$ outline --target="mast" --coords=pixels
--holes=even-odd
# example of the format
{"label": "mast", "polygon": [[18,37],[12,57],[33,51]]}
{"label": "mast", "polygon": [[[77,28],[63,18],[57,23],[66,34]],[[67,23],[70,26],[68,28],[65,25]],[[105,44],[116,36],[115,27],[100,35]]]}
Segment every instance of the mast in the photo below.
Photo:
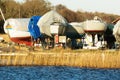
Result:
{"label": "mast", "polygon": [[0,12],[5,23],[5,18],[1,9],[0,7]]}

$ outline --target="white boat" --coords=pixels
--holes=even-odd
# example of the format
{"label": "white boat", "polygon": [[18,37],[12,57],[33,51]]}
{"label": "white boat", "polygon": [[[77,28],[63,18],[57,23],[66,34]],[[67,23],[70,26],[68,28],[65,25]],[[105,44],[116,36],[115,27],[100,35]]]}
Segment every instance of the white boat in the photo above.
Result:
{"label": "white boat", "polygon": [[103,33],[107,28],[107,27],[106,23],[101,20],[95,19],[93,20],[88,20],[84,22],[84,31],[87,33]]}
{"label": "white boat", "polygon": [[115,37],[117,42],[120,43],[120,19],[114,26],[113,30],[113,34]]}
{"label": "white boat", "polygon": [[95,47],[95,34],[103,34],[107,28],[107,24],[100,19],[99,17],[95,16],[93,20],[88,20],[83,23],[84,27],[85,34],[86,33],[93,35],[92,36],[93,47],[94,45]]}
{"label": "white boat", "polygon": [[11,19],[7,19],[4,24],[4,28],[5,34],[6,32],[9,36],[9,37],[11,40],[12,41],[16,43],[22,44],[31,45],[31,36],[29,31],[28,30],[28,24],[30,19],[28,18],[15,18],[17,19],[12,18]]}

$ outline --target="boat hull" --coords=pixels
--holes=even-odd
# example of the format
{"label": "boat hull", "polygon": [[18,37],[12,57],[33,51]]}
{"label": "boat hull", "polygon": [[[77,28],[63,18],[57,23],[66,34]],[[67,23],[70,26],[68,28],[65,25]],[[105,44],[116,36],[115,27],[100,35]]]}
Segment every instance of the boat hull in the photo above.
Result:
{"label": "boat hull", "polygon": [[8,34],[11,40],[12,41],[19,44],[24,44],[30,46],[32,45],[31,41],[31,37],[29,32],[22,31],[18,31],[14,30],[10,29],[12,30],[8,30],[8,33],[10,34]]}
{"label": "boat hull", "polygon": [[87,33],[103,33],[106,29],[107,27],[105,23],[98,20],[88,20],[90,21],[85,21],[84,24],[84,31]]}
{"label": "boat hull", "polygon": [[20,44],[31,45],[31,36],[29,31],[28,33],[28,24],[30,19],[28,18],[9,18],[11,19],[7,19],[4,24],[4,29],[5,33],[9,35],[9,37],[13,43],[14,42]]}

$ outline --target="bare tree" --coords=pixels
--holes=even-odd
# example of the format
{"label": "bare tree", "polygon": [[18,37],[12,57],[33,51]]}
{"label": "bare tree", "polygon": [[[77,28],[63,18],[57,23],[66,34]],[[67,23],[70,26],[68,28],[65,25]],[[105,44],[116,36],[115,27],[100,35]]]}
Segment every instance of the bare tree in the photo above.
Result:
{"label": "bare tree", "polygon": [[19,11],[19,6],[21,5],[17,3],[13,0],[5,0],[3,6],[4,6],[3,11],[5,15],[6,18],[14,17],[12,18],[17,17],[20,15],[18,15]]}
{"label": "bare tree", "polygon": [[22,16],[25,17],[30,17],[34,15],[42,15],[48,11],[50,10],[50,3],[46,2],[43,0],[25,0],[27,1],[23,4],[22,5]]}

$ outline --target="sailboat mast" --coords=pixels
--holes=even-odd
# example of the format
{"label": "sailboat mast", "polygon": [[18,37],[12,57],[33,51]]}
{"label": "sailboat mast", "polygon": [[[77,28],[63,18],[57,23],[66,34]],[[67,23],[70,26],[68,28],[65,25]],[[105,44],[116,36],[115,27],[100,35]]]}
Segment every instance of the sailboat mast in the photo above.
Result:
{"label": "sailboat mast", "polygon": [[1,9],[0,7],[0,12],[5,23],[5,18]]}

